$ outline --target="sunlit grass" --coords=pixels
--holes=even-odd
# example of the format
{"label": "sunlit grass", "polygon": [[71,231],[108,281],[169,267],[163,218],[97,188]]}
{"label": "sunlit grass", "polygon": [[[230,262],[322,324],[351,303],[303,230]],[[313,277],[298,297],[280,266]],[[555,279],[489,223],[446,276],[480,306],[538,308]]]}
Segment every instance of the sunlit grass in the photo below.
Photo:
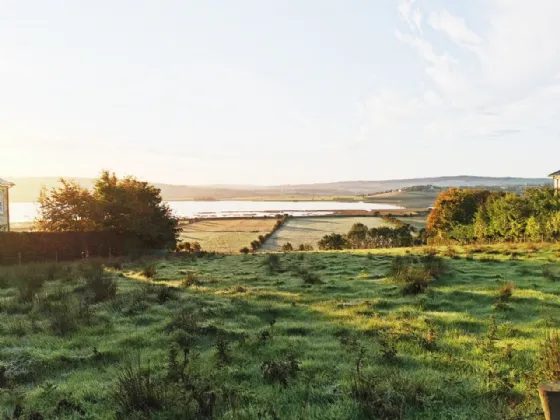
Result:
{"label": "sunlit grass", "polygon": [[[280,254],[277,272],[271,273],[265,268],[263,255],[207,257],[198,259],[174,258],[124,263],[122,270],[108,270],[118,283],[116,298],[89,305],[90,316],[79,321],[77,330],[64,336],[55,335],[35,303],[20,302],[12,279],[0,291],[0,364],[9,368],[9,381],[0,394],[0,414],[11,416],[19,403],[27,415],[37,411],[47,418],[76,418],[76,412],[56,411],[61,399],[76,403],[90,418],[113,419],[119,409],[113,397],[117,374],[125,363],[138,361],[154,370],[155,380],[167,383],[169,350],[177,336],[168,327],[182,310],[198,314],[200,326],[193,338],[191,372],[198,374],[219,396],[213,418],[237,419],[276,418],[344,419],[369,418],[363,401],[350,391],[357,380],[374,379],[390,393],[384,394],[391,406],[375,407],[379,419],[389,415],[394,407],[404,419],[496,419],[529,417],[540,408],[535,386],[540,379],[535,369],[538,345],[548,331],[558,328],[560,283],[542,274],[545,264],[555,270],[558,247],[551,245],[516,245],[486,246],[470,260],[473,247],[454,247],[454,257],[443,257],[449,270],[419,295],[404,295],[390,275],[391,260],[398,255],[425,255],[425,248]],[[300,369],[285,386],[264,381],[261,366],[266,362],[285,363],[286,354],[296,357]],[[75,268],[72,278],[45,282],[39,294],[54,297],[61,287],[82,297],[84,284]],[[216,344],[225,339],[231,360],[223,368],[217,365]],[[398,384],[406,389],[422,389],[422,404],[409,396],[401,407]],[[317,275],[322,282],[308,285],[299,274],[302,268]],[[500,287],[514,281],[511,297],[499,299]],[[141,274],[146,264],[154,264],[156,272],[151,280]],[[507,254],[513,248],[523,255],[513,260]],[[191,275],[197,281],[185,288],[184,279]],[[437,254],[445,255],[448,247],[436,247]],[[359,360],[362,377],[357,378],[356,367]],[[489,370],[499,376],[489,382]],[[503,357],[511,346],[511,358]],[[0,268],[0,276],[10,271]]]}

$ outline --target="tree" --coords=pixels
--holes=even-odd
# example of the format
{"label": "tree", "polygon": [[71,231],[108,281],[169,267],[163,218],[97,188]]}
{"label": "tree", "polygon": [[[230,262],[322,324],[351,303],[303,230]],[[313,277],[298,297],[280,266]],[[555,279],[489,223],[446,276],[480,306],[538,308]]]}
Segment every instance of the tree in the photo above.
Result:
{"label": "tree", "polygon": [[319,249],[324,250],[342,250],[348,248],[348,241],[344,236],[339,234],[334,233],[330,235],[325,235],[318,243]]}
{"label": "tree", "polygon": [[434,236],[444,237],[446,232],[450,231],[457,225],[468,225],[473,223],[474,216],[480,207],[484,205],[492,194],[489,190],[463,189],[452,188],[448,190],[441,192],[437,198],[433,209],[428,217],[426,229]]}
{"label": "tree", "polygon": [[95,231],[101,229],[98,220],[98,208],[91,192],[74,181],[59,179],[62,185],[57,188],[52,188],[49,192],[45,187],[41,190],[39,198],[39,217],[37,221],[40,230],[53,232],[76,231]]}
{"label": "tree", "polygon": [[62,186],[49,191],[43,190],[39,198],[40,210],[39,227],[45,231],[108,231],[127,236],[143,247],[156,248],[175,248],[180,230],[177,219],[167,204],[162,201],[160,190],[144,182],[138,181],[133,177],[117,178],[115,174],[104,171],[96,182],[92,193],[74,182],[61,179]]}
{"label": "tree", "polygon": [[542,232],[541,226],[539,222],[535,217],[536,216],[530,216],[528,220],[525,228],[525,232],[528,238],[533,241],[537,241],[542,239],[542,235],[543,231]]}
{"label": "tree", "polygon": [[369,230],[367,226],[361,223],[355,223],[351,228],[347,235],[348,240],[351,244],[353,248],[360,249],[365,247],[368,237]]}

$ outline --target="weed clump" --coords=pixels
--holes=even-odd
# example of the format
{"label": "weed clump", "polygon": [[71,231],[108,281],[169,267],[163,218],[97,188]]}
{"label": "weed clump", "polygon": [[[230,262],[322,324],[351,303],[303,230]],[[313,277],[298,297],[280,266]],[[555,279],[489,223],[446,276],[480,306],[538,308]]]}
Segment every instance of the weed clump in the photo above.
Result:
{"label": "weed clump", "polygon": [[182,286],[186,288],[188,288],[194,286],[198,286],[202,284],[199,277],[197,273],[190,271],[188,272],[187,272],[186,276],[182,282]]}
{"label": "weed clump", "polygon": [[298,269],[298,273],[304,284],[311,285],[322,284],[323,282],[318,274],[309,270],[310,269],[302,267]]}
{"label": "weed clump", "polygon": [[297,374],[300,370],[299,363],[293,355],[288,355],[285,359],[273,361],[274,360],[267,360],[262,363],[261,368],[264,381],[270,384],[279,384],[287,388],[290,379],[296,378]]}
{"label": "weed clump", "polygon": [[556,381],[560,380],[560,333],[557,331],[553,331],[548,333],[539,348],[538,360],[539,374],[542,378],[552,381]]}
{"label": "weed clump", "polygon": [[513,292],[515,288],[515,283],[510,281],[510,282],[504,284],[500,287],[498,291],[495,299],[497,304],[498,303],[505,303],[509,302],[513,294]]}
{"label": "weed clump", "polygon": [[379,372],[364,374],[356,374],[350,386],[350,395],[360,408],[365,418],[388,420],[393,419],[399,419],[403,418],[403,413],[411,408],[428,406],[433,399],[433,397],[423,383],[393,371],[388,372]]}
{"label": "weed clump", "polygon": [[157,274],[157,269],[155,265],[153,264],[149,264],[143,268],[141,274],[145,277],[149,279],[154,279]]}
{"label": "weed clump", "polygon": [[429,286],[432,280],[440,277],[445,271],[445,266],[442,259],[434,256],[429,255],[424,257],[418,262],[412,257],[408,256],[404,257],[398,256],[393,259],[391,267],[391,275],[396,282],[402,284],[402,293],[406,295],[425,293]]}
{"label": "weed clump", "polygon": [[117,376],[117,384],[114,393],[114,397],[115,403],[120,407],[120,413],[130,415],[149,415],[155,412],[162,410],[164,406],[164,391],[161,386],[157,384],[150,369],[143,369],[139,366],[130,365],[121,369]]}

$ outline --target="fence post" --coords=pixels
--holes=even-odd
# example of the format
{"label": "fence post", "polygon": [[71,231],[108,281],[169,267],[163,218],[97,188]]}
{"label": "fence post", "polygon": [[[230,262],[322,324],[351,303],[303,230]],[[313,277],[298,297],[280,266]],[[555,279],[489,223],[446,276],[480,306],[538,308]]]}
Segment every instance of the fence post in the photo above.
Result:
{"label": "fence post", "polygon": [[20,265],[21,267],[22,261],[22,257],[21,252],[18,252],[18,265]]}

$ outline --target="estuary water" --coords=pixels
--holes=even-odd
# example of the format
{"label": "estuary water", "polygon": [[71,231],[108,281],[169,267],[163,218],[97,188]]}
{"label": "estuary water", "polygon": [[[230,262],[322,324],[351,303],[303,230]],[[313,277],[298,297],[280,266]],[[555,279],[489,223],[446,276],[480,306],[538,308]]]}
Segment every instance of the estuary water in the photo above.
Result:
{"label": "estuary water", "polygon": [[[168,203],[177,216],[183,218],[243,217],[250,217],[269,216],[279,213],[300,216],[328,215],[338,211],[367,210],[389,210],[400,209],[400,207],[387,204],[355,202],[309,201],[301,201],[297,202],[285,201],[173,201]],[[18,223],[31,222],[38,216],[38,208],[36,203],[10,203],[10,217],[11,223]]]}

